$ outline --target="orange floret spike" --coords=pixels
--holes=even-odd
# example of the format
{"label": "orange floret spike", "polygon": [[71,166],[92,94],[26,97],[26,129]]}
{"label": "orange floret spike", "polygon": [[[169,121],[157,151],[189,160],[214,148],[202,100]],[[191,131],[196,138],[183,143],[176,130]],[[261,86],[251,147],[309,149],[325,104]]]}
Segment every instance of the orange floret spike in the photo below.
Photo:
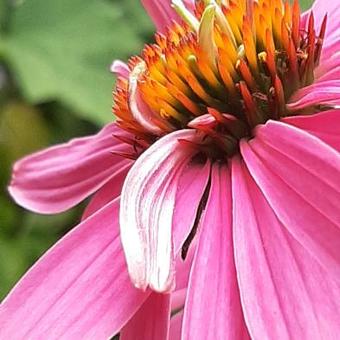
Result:
{"label": "orange floret spike", "polygon": [[255,103],[247,86],[245,82],[244,81],[240,81],[239,86],[241,95],[243,99],[244,103],[244,107],[247,120],[249,124],[254,125],[258,124],[259,121]]}
{"label": "orange floret spike", "polygon": [[281,26],[281,39],[282,45],[286,52],[288,53],[289,47],[289,43],[290,39],[289,32],[287,27],[287,23],[283,20],[282,19]]}
{"label": "orange floret spike", "polygon": [[223,32],[225,36],[227,36],[230,41],[233,45],[234,48],[237,48],[237,43],[232,29],[226,17],[223,13],[220,7],[216,5],[215,8],[215,12],[216,22],[221,31]]}
{"label": "orange floret spike", "polygon": [[265,19],[267,23],[268,28],[272,29],[272,22],[271,5],[267,3],[269,2],[264,2],[262,6],[262,14]]}
{"label": "orange floret spike", "polygon": [[231,1],[229,7],[223,6],[222,7],[222,11],[226,17],[231,29],[238,44],[242,42],[241,28],[242,26],[243,16],[244,14],[238,6],[238,5],[232,2]]}
{"label": "orange floret spike", "polygon": [[275,10],[275,15],[273,25],[273,30],[275,41],[276,48],[278,49],[282,47],[282,46],[281,25],[283,21],[283,16],[281,11],[277,8]]}
{"label": "orange floret spike", "polygon": [[275,53],[275,48],[272,35],[270,31],[268,29],[266,32],[266,41],[267,53],[266,60],[267,66],[272,78],[274,79],[276,75]]}
{"label": "orange floret spike", "polygon": [[257,29],[257,33],[259,37],[259,43],[263,44],[261,46],[262,51],[264,48],[265,50],[266,42],[266,32],[267,30],[271,30],[267,22],[262,14],[260,14],[259,19],[259,26]]}
{"label": "orange floret spike", "polygon": [[[197,64],[198,68],[200,72],[204,76],[211,87],[216,87],[216,88],[220,87],[220,83],[215,74],[212,70],[209,65],[209,61],[205,59],[205,56],[200,53],[199,54],[197,59],[193,56],[190,58],[189,56],[189,61],[193,63]],[[216,64],[216,59],[215,62]]]}
{"label": "orange floret spike", "polygon": [[252,28],[253,26],[253,22],[254,8],[253,3],[254,5],[254,0],[247,0],[246,3],[246,15],[249,23]]}
{"label": "orange floret spike", "polygon": [[309,20],[308,31],[308,49],[307,47],[308,58],[306,62],[305,79],[305,83],[306,85],[310,85],[314,80],[314,73],[313,73],[315,66],[315,59],[316,35],[315,30],[314,17],[313,12],[311,12]]}
{"label": "orange floret spike", "polygon": [[198,116],[203,113],[202,112],[202,111],[197,103],[190,99],[187,95],[182,92],[174,85],[170,82],[169,81],[166,85],[166,86],[171,94],[189,111],[193,114],[193,115]]}
{"label": "orange floret spike", "polygon": [[283,16],[284,10],[284,5],[282,1],[283,0],[274,0],[275,5],[274,3],[275,12],[278,9]]}
{"label": "orange floret spike", "polygon": [[288,0],[286,0],[284,4],[284,21],[290,28],[292,24],[292,15],[291,6]]}
{"label": "orange floret spike", "polygon": [[219,59],[218,57],[218,66],[219,72],[225,86],[229,92],[230,92],[231,96],[235,96],[236,93],[234,80],[233,79],[229,71],[224,66],[224,64],[220,57]]}
{"label": "orange floret spike", "polygon": [[277,117],[275,118],[279,119],[285,115],[285,99],[283,87],[280,78],[277,76],[275,76],[274,84],[275,94],[276,107],[277,111],[276,110]]}
{"label": "orange floret spike", "polygon": [[292,12],[292,38],[295,44],[295,47],[298,48],[300,44],[300,11],[299,2],[298,0],[294,0]]}
{"label": "orange floret spike", "polygon": [[289,44],[287,52],[289,67],[288,71],[284,79],[283,80],[285,86],[285,90],[286,96],[288,99],[292,93],[297,89],[299,88],[300,84],[300,79],[297,54],[296,54],[294,42],[291,40],[289,40]]}
{"label": "orange floret spike", "polygon": [[243,79],[246,83],[249,88],[253,91],[256,91],[257,86],[254,78],[252,75],[248,66],[244,60],[240,59],[236,65]]}
{"label": "orange floret spike", "polygon": [[238,57],[237,55],[237,51],[233,46],[228,38],[222,32],[221,37],[221,44],[218,46],[219,54],[221,50],[224,53],[228,55],[228,59],[233,63],[235,63],[236,62]]}
{"label": "orange floret spike", "polygon": [[243,26],[242,25],[243,43],[246,57],[248,61],[250,67],[253,73],[257,75],[258,73],[257,56],[255,44],[253,35],[249,21],[246,17],[244,17]]}
{"label": "orange floret spike", "polygon": [[321,53],[322,48],[326,30],[327,20],[327,15],[326,13],[322,22],[319,35],[317,39],[315,50],[315,66],[318,66],[319,64]]}

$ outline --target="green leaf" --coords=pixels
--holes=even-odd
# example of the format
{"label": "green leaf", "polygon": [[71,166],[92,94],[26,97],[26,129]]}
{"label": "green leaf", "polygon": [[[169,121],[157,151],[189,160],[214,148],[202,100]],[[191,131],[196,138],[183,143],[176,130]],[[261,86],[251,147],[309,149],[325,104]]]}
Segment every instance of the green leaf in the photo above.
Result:
{"label": "green leaf", "polygon": [[0,157],[1,161],[0,182],[0,187],[2,184],[6,185],[9,178],[11,165],[18,159],[49,144],[49,131],[44,120],[41,116],[39,111],[35,108],[19,102],[12,102],[0,110]]}
{"label": "green leaf", "polygon": [[2,33],[5,30],[10,17],[11,4],[10,0],[0,0],[0,38]]}
{"label": "green leaf", "polygon": [[2,299],[9,289],[9,287],[13,285],[15,281],[17,281],[26,268],[25,263],[25,259],[21,251],[20,247],[15,240],[4,239],[1,233],[0,235],[0,258],[6,260],[0,261],[0,269],[1,273],[0,278],[0,299]]}
{"label": "green leaf", "polygon": [[111,112],[112,98],[111,94],[114,81],[114,77],[109,73],[109,66],[112,60],[116,58],[127,59],[131,54],[138,53],[143,44],[141,33],[145,32],[140,25],[136,27],[130,24],[136,19],[132,16],[126,17],[130,13],[140,13],[135,17],[140,18],[146,14],[141,14],[141,6],[137,11],[129,1],[125,6],[123,1],[110,2],[102,0],[26,0],[23,4],[16,8],[12,14],[8,35],[4,39],[5,44],[4,49],[6,59],[12,70],[25,97],[33,103],[43,102],[57,99],[61,101],[72,110],[81,113],[83,117],[98,123],[106,122],[113,119]]}
{"label": "green leaf", "polygon": [[312,5],[314,1],[312,0],[300,0],[300,2],[301,10],[305,10],[309,9]]}

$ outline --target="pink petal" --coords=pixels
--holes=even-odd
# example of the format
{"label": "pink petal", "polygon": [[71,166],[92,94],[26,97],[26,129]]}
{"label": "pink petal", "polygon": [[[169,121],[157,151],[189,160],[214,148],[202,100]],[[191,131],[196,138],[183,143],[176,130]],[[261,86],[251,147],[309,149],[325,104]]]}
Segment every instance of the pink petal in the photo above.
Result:
{"label": "pink petal", "polygon": [[177,290],[171,293],[171,309],[172,313],[177,311],[183,309],[185,302],[187,291],[187,290],[188,289],[184,288],[180,290]]}
{"label": "pink petal", "polygon": [[93,196],[85,210],[83,214],[82,219],[83,220],[87,218],[103,207],[107,204],[115,199],[120,196],[123,184],[128,172],[131,167],[131,164],[127,164],[120,169],[116,171],[116,172],[110,180],[100,188],[98,192]]}
{"label": "pink petal", "polygon": [[181,339],[182,323],[183,315],[183,311],[180,312],[171,317],[170,326],[169,336],[169,340],[183,340]]}
{"label": "pink petal", "polygon": [[119,60],[114,60],[111,65],[110,67],[110,71],[118,76],[128,79],[130,71],[128,65],[125,63]]}
{"label": "pink petal", "polygon": [[[189,277],[193,260],[196,249],[196,242],[195,238],[190,245],[188,252],[184,260],[183,260],[181,256],[177,256],[176,259],[176,290],[181,290],[187,287],[188,285]],[[188,222],[189,226],[193,224],[194,219],[193,218],[192,222]],[[176,204],[181,202],[179,199],[176,203]],[[176,215],[176,206],[174,214]],[[174,233],[175,229],[173,229]]]}
{"label": "pink petal", "polygon": [[[175,204],[173,218],[173,241],[177,250],[181,249],[191,230],[195,222],[199,204],[207,186],[210,175],[210,171],[211,165],[209,159],[205,165],[192,163],[183,171],[179,180],[178,187],[176,194]],[[191,258],[189,266],[190,266],[194,255],[195,247],[195,240],[193,240],[189,248],[187,259]]]}
{"label": "pink petal", "polygon": [[230,174],[227,166],[215,164],[212,169],[210,193],[201,224],[201,232],[191,273],[184,312],[182,336],[183,339],[226,339],[235,340],[248,338],[241,307],[233,255],[233,248],[231,222],[231,207]]}
{"label": "pink petal", "polygon": [[[167,335],[169,332],[169,326],[170,312],[172,313],[184,308],[183,307],[185,302],[186,292],[186,288],[174,291],[171,295],[171,300],[169,294],[152,293],[144,303],[142,307],[138,311],[122,330],[120,336],[121,340],[135,339],[144,340],[142,339],[148,340],[157,339],[162,340],[167,339]],[[190,267],[188,267],[187,263],[191,264],[191,260],[188,255],[185,261],[181,261],[177,260],[176,270],[177,274],[176,277],[176,285],[178,285],[178,280],[183,281],[187,278],[189,273]],[[189,281],[186,279],[186,287]],[[170,301],[171,302],[171,312],[170,310]]]}
{"label": "pink petal", "polygon": [[170,318],[170,295],[166,294],[152,293],[134,316],[122,330],[120,334],[120,340],[165,340],[168,338]]}
{"label": "pink petal", "polygon": [[[340,331],[340,288],[315,260],[287,231],[280,223],[268,203],[250,175],[244,164],[235,158],[232,167],[234,235],[235,247],[235,258],[242,303],[248,328],[253,339],[335,339]],[[284,200],[290,200],[287,196]]]}
{"label": "pink petal", "polygon": [[322,65],[328,64],[330,61],[334,56],[334,55],[339,53],[340,34],[339,32],[340,30],[338,30],[336,35],[326,37],[328,41],[324,42],[323,47],[321,52],[320,63],[320,67],[322,67]]}
{"label": "pink petal", "polygon": [[340,152],[340,110],[329,110],[321,113],[308,116],[296,116],[284,118],[283,121],[306,131],[312,134],[320,139]]}
{"label": "pink petal", "polygon": [[289,109],[293,110],[297,110],[316,105],[329,105],[331,106],[340,105],[340,80],[330,80],[317,82],[309,86],[302,88],[295,93],[290,99],[290,103],[287,105]]}
{"label": "pink petal", "polygon": [[[122,190],[122,203],[120,216],[121,234],[130,276],[137,287],[144,289],[149,285],[156,291],[168,291],[173,289],[174,279],[174,257],[184,240],[174,236],[174,243],[172,237],[172,224],[178,184],[185,168],[190,168],[189,164],[196,151],[191,148],[179,144],[178,139],[185,139],[194,140],[198,137],[194,130],[181,130],[161,138],[140,156],[128,174]],[[194,181],[196,188],[192,197],[190,209],[186,207],[189,217],[193,215],[191,208],[196,213],[199,201],[195,201],[197,192],[204,191],[208,175],[207,167],[202,164],[201,171],[202,175],[185,184],[190,187]],[[189,234],[192,225],[183,225],[185,232],[181,231],[182,235]],[[179,211],[184,214],[183,208]]]}
{"label": "pink petal", "polygon": [[171,0],[141,0],[144,7],[155,24],[157,31],[164,32],[167,26],[171,25],[172,20],[178,20],[178,17],[175,11],[171,6]]}
{"label": "pink petal", "polygon": [[109,124],[96,135],[88,137],[74,139],[67,143],[58,145],[39,152],[24,158],[15,164],[12,180],[8,190],[17,203],[33,211],[41,213],[56,213],[66,210],[75,205],[97,190],[103,185],[121,168],[132,162],[110,152],[128,152],[131,147],[116,140],[111,134],[121,131],[113,124]]}
{"label": "pink petal", "polygon": [[320,66],[315,69],[315,74],[316,80],[317,82],[321,82],[340,79],[340,57],[339,46],[337,46],[337,50],[336,51],[332,51],[332,54],[327,61],[328,62],[321,63]]}
{"label": "pink petal", "polygon": [[118,332],[142,304],[149,294],[141,292],[133,287],[129,278],[119,237],[118,217],[119,201],[116,200],[83,222],[69,233],[44,255],[23,278],[4,301],[0,309],[0,339],[52,339],[106,339]]}
{"label": "pink petal", "polygon": [[289,125],[279,122],[269,121],[267,124],[258,128],[255,139],[248,143],[244,141],[241,145],[241,153],[250,172],[277,216],[281,222],[287,229],[335,279],[340,280],[340,210],[338,204],[340,200],[340,154],[317,138],[308,133]]}

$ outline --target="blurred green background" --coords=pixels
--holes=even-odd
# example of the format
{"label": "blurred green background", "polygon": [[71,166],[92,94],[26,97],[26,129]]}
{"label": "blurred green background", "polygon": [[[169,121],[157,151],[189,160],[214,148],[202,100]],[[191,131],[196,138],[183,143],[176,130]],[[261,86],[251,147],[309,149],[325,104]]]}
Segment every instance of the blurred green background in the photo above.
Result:
{"label": "blurred green background", "polygon": [[[109,66],[112,60],[118,58],[124,60],[134,54],[138,54],[144,43],[152,39],[153,26],[138,0],[0,0],[0,301],[18,279],[38,257],[80,219],[83,204],[66,213],[53,216],[42,216],[28,212],[16,205],[9,196],[6,189],[10,176],[11,167],[15,160],[38,149],[67,140],[74,137],[93,133],[106,122],[114,119],[111,112],[114,78],[109,71]],[[306,8],[310,7],[311,0],[302,0],[301,7]]]}

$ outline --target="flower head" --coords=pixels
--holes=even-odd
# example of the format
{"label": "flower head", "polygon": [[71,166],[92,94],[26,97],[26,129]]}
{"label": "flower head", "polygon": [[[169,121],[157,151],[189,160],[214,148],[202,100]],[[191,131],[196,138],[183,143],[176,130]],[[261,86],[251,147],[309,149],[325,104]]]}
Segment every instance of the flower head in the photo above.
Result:
{"label": "flower head", "polygon": [[[228,5],[198,1],[195,8],[195,16],[188,18],[184,13],[183,18],[188,22],[174,23],[167,28],[165,32],[156,34],[156,43],[145,47],[140,57],[132,57],[129,63],[130,76],[119,76],[115,99],[114,113],[118,117],[117,124],[148,144],[173,131],[189,128],[197,129],[205,138],[198,146],[210,158],[226,160],[237,152],[240,139],[252,137],[255,127],[271,119],[278,120],[298,113],[285,105],[296,91],[313,83],[315,68],[319,65],[328,17],[325,15],[317,33],[312,12],[304,31],[300,29],[300,14],[297,0],[292,7],[288,2],[274,1],[249,2],[247,7],[245,1],[232,2]],[[304,107],[303,115],[326,109],[318,107]]]}
{"label": "flower head", "polygon": [[[117,120],[106,127],[96,136],[78,139],[25,158],[16,164],[10,191],[18,203],[35,211],[53,213],[67,209],[97,190],[84,214],[83,222],[67,235],[44,256],[19,283],[0,307],[0,335],[10,338],[106,338],[120,330],[123,339],[240,339],[335,338],[340,331],[340,280],[340,212],[337,204],[340,200],[340,120],[339,45],[338,4],[316,1],[312,9],[301,16],[297,0],[293,5],[280,0],[238,1],[172,1],[143,0],[143,4],[154,19],[158,30],[154,44],[145,46],[140,56],[132,57],[127,65],[121,62],[112,63],[111,70],[118,74],[114,110]],[[15,329],[18,322],[22,322],[22,330]]]}

